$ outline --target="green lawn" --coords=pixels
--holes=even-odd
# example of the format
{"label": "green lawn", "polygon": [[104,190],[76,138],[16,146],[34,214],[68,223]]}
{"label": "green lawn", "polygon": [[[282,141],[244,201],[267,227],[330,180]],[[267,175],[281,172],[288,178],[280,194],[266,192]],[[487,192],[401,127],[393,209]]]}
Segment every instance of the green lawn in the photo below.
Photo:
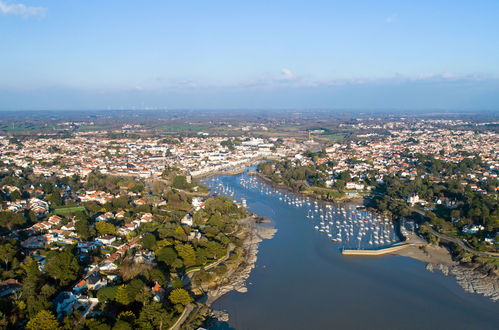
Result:
{"label": "green lawn", "polygon": [[345,137],[345,135],[341,134],[332,134],[330,135],[321,135],[318,137],[323,137],[329,139],[331,141],[337,142],[343,140]]}
{"label": "green lawn", "polygon": [[58,215],[62,215],[70,213],[81,212],[86,210],[85,207],[81,206],[79,207],[72,207],[55,209],[54,212],[54,213]]}

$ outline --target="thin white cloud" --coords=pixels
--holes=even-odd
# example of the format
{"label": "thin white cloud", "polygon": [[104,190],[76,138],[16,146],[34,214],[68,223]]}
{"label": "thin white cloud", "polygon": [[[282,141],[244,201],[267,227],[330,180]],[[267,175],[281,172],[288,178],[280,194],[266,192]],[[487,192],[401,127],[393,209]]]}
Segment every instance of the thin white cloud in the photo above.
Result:
{"label": "thin white cloud", "polygon": [[282,77],[287,80],[294,79],[295,77],[294,73],[290,70],[286,68],[283,68],[281,71]]}
{"label": "thin white cloud", "polygon": [[477,81],[484,80],[495,79],[498,77],[492,77],[492,76],[479,73],[463,74],[457,74],[450,72],[443,72],[441,73],[425,73],[417,75],[407,75],[397,74],[396,79],[407,81],[455,81],[464,80]]}
{"label": "thin white cloud", "polygon": [[44,16],[46,12],[46,8],[40,7],[33,7],[18,3],[8,3],[0,0],[0,14],[7,15],[12,15],[28,17],[29,16]]}
{"label": "thin white cloud", "polygon": [[[306,76],[291,74],[286,74],[281,70],[272,74],[267,74],[255,79],[228,82],[200,81],[185,79],[170,79],[166,77],[153,77],[148,81],[143,81],[133,85],[108,87],[109,90],[121,90],[132,91],[140,93],[151,92],[165,92],[195,90],[228,90],[232,89],[239,90],[267,90],[291,88],[293,89],[306,88],[318,88],[360,86],[373,86],[410,84],[443,83],[449,83],[489,81],[499,82],[499,77],[477,73],[463,74],[458,74],[450,72],[414,74],[411,75],[407,74],[397,73],[391,76],[377,77],[357,77],[320,79],[316,79],[312,76]],[[0,80],[0,89],[2,88]]]}

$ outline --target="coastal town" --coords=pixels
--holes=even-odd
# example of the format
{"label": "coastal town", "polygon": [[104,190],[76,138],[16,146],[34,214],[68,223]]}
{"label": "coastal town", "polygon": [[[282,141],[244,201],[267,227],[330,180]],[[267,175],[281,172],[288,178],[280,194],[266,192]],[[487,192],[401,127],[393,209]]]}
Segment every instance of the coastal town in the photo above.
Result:
{"label": "coastal town", "polygon": [[[431,241],[429,230],[464,243],[472,251],[478,250],[489,257],[457,252],[460,261],[479,262],[497,268],[499,218],[497,205],[499,162],[499,135],[494,128],[499,123],[434,119],[385,119],[354,118],[333,124],[343,138],[328,139],[332,129],[314,125],[289,132],[275,122],[227,127],[227,131],[189,131],[185,134],[155,136],[142,125],[126,124],[119,128],[52,133],[43,131],[27,134],[4,133],[0,138],[0,210],[2,270],[0,296],[5,306],[0,317],[4,326],[37,329],[44,323],[57,324],[67,328],[97,329],[112,324],[114,329],[149,328],[197,328],[211,312],[202,301],[206,294],[229,284],[232,277],[244,282],[237,274],[244,268],[247,276],[251,268],[244,260],[256,259],[253,233],[255,216],[247,212],[245,201],[217,196],[199,181],[203,177],[239,173],[258,163],[255,174],[277,185],[312,198],[338,203],[364,199],[367,210],[395,221],[410,219],[421,224],[421,236]],[[135,130],[136,136],[126,136]]]}

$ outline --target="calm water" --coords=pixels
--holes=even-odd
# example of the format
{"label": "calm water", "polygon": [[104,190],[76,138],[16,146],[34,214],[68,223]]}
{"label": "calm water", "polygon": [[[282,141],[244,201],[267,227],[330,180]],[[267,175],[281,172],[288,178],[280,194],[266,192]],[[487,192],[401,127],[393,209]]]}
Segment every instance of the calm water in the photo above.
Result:
{"label": "calm water", "polygon": [[[423,262],[398,256],[368,257],[345,257],[340,254],[339,247],[359,244],[356,240],[362,230],[354,226],[353,236],[347,236],[343,227],[342,242],[333,242],[326,234],[314,229],[320,219],[307,217],[314,206],[288,204],[270,192],[271,188],[262,182],[248,184],[249,176],[243,174],[234,176],[219,176],[204,181],[216,192],[232,196],[237,200],[246,199],[249,210],[271,219],[278,230],[274,238],[261,243],[256,266],[247,282],[248,293],[231,292],[216,302],[212,308],[227,311],[230,315],[229,327],[240,329],[449,329],[499,329],[499,305],[484,297],[465,292],[452,277],[445,277],[439,272],[428,272]],[[360,246],[366,246],[376,230],[373,225],[361,238]],[[390,240],[394,239],[391,229],[384,226],[383,232]],[[334,214],[333,222],[342,221],[343,214]],[[295,201],[298,196],[287,193]],[[334,232],[336,237],[335,227],[331,226],[330,232]]]}

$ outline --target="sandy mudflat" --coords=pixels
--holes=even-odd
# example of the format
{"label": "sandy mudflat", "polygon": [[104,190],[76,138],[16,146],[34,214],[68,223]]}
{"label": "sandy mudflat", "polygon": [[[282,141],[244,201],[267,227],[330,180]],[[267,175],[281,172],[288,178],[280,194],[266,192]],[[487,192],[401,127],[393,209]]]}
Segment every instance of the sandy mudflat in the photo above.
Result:
{"label": "sandy mudflat", "polygon": [[426,263],[436,264],[440,264],[444,265],[449,266],[457,265],[457,262],[453,261],[450,254],[448,250],[442,247],[430,245],[424,246],[410,246],[404,249],[394,252],[393,254],[409,257],[419,260]]}

